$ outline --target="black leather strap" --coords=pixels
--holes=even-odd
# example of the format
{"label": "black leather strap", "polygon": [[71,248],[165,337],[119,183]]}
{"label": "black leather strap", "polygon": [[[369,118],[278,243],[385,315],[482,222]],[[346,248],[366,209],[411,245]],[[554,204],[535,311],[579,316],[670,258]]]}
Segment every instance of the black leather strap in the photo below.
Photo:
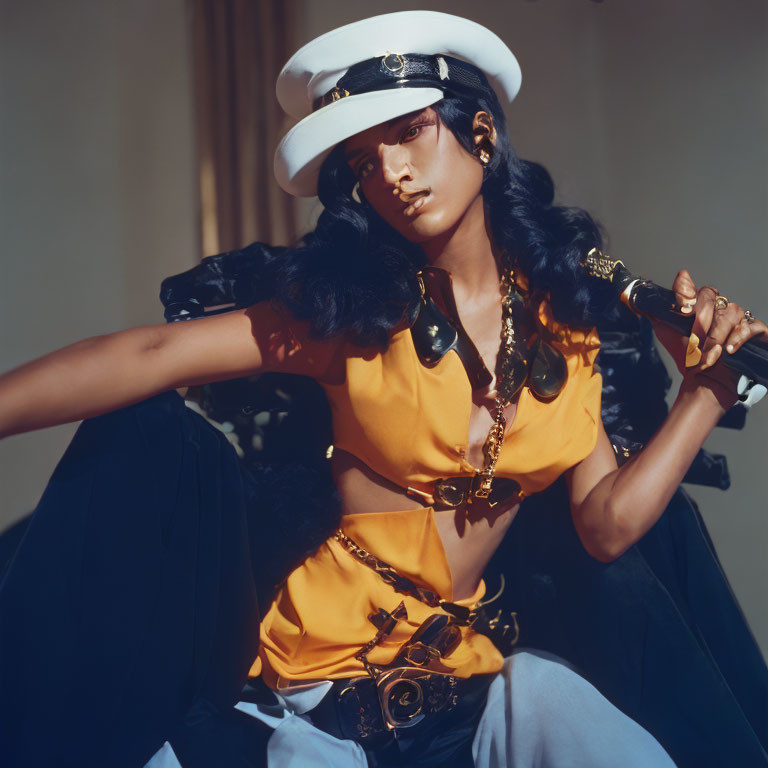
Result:
{"label": "black leather strap", "polygon": [[[481,356],[462,324],[458,312],[453,293],[451,277],[449,273],[443,269],[426,266],[420,272],[428,297],[432,300],[456,334],[455,343],[449,347],[455,349],[464,366],[471,385],[473,389],[481,389],[488,386],[493,379],[491,372],[487,369]],[[442,349],[440,355],[444,355],[449,349]],[[436,354],[436,358],[432,364],[438,362],[439,358]]]}
{"label": "black leather strap", "polygon": [[[436,480],[434,485],[433,496],[435,500],[435,506],[439,507],[441,503],[450,508],[458,507],[467,502],[472,497],[473,483],[477,482],[474,476],[458,476]],[[524,495],[519,483],[512,478],[494,476],[492,490],[486,502],[492,507],[503,502],[513,500],[521,501]]]}
{"label": "black leather strap", "polygon": [[354,64],[337,82],[336,86],[325,94],[314,100],[313,112],[344,97],[362,93],[401,87],[429,87],[465,91],[487,90],[489,86],[483,74],[477,69],[458,59],[448,56],[427,55],[410,53],[406,54],[389,54]]}
{"label": "black leather strap", "polygon": [[[380,749],[395,740],[395,734],[385,726],[375,682],[370,677],[335,680],[331,689],[316,707],[305,714],[313,725],[337,738],[354,740],[367,750]],[[495,676],[491,674],[482,674],[463,679],[454,679],[453,688],[455,699],[451,706],[438,708],[447,676],[426,674],[424,681],[426,719],[412,728],[397,729],[399,734],[406,732],[415,736],[439,726],[441,718],[453,710],[461,717],[472,718],[481,714],[489,687]]]}

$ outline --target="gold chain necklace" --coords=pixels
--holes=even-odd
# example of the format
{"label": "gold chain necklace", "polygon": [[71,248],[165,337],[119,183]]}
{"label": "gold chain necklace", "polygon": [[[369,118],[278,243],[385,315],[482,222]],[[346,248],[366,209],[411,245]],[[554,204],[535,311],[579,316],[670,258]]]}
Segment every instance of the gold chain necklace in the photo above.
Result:
{"label": "gold chain necklace", "polygon": [[496,368],[497,390],[495,405],[494,423],[490,430],[483,449],[485,466],[474,475],[481,482],[474,490],[474,498],[487,499],[491,492],[494,474],[504,439],[506,424],[505,409],[511,401],[510,393],[516,390],[512,374],[515,349],[515,333],[512,307],[514,299],[513,295],[516,288],[512,269],[502,271],[501,286],[504,290],[502,302],[502,317],[501,340]]}

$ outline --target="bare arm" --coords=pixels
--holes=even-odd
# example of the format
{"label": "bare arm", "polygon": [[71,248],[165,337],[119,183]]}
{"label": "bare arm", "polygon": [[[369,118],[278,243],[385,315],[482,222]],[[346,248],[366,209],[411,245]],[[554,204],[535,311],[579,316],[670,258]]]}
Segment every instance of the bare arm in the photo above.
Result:
{"label": "bare arm", "polygon": [[0,376],[0,437],[79,420],[108,412],[170,389],[242,376],[262,370],[262,352],[253,326],[259,318],[268,322],[275,317],[253,307],[211,317],[165,325],[143,326],[83,340],[25,364]]}
{"label": "bare arm", "polygon": [[580,538],[588,552],[601,561],[608,562],[617,558],[642,537],[659,519],[705,440],[726,410],[726,406],[709,387],[685,382],[664,423],[642,451],[618,468],[612,446],[600,423],[596,448],[590,455],[567,473],[574,523]]}
{"label": "bare arm", "polygon": [[[753,324],[743,323],[743,310],[734,304],[725,311],[713,312],[715,290],[705,286],[699,291],[694,332],[701,338],[706,338],[701,363],[685,371],[681,363],[685,348],[678,338],[660,336],[684,372],[684,381],[664,423],[642,451],[619,468],[609,441],[600,423],[596,447],[589,456],[567,472],[573,518],[576,529],[587,551],[598,559],[607,562],[617,558],[643,536],[658,520],[705,440],[725,412],[735,401],[735,375],[716,362],[723,350],[732,347],[727,353],[734,351],[750,337],[765,333],[765,325],[758,321]],[[688,274],[681,272],[675,283],[676,290],[689,280],[695,298],[695,288]]]}

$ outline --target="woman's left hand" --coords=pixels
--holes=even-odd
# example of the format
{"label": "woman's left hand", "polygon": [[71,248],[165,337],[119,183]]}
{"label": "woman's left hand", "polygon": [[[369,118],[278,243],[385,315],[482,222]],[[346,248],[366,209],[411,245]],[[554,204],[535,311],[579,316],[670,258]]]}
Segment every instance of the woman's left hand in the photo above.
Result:
{"label": "woman's left hand", "polygon": [[736,401],[736,385],[740,375],[719,362],[724,355],[731,355],[749,339],[760,336],[768,340],[768,326],[760,320],[749,320],[750,316],[739,304],[729,301],[725,302],[715,287],[707,286],[697,289],[687,270],[681,270],[676,276],[673,287],[679,307],[690,307],[690,313],[696,313],[690,338],[680,336],[663,323],[652,320],[656,335],[672,357],[686,380],[691,381],[693,377],[699,377],[696,382],[708,386],[707,380],[715,381],[732,393],[732,400]]}

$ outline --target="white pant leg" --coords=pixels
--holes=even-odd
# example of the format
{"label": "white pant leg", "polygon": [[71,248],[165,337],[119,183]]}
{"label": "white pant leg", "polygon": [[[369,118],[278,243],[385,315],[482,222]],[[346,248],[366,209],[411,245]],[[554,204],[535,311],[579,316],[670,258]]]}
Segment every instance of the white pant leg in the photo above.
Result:
{"label": "white pant leg", "polygon": [[[368,763],[362,748],[352,741],[343,741],[335,738],[316,728],[299,716],[290,716],[283,721],[270,737],[267,750],[268,768],[368,768]],[[163,746],[143,768],[182,768],[170,744],[166,741]]]}
{"label": "white pant leg", "polygon": [[503,668],[491,685],[486,706],[473,743],[473,754],[477,768],[674,768],[674,763],[653,736],[615,707],[562,659],[546,652],[529,649],[520,649],[507,658]]}
{"label": "white pant leg", "polygon": [[152,757],[145,765],[144,768],[182,768],[170,743],[167,740],[163,745]]}
{"label": "white pant leg", "polygon": [[[274,728],[267,745],[267,768],[368,768],[368,762],[362,747],[351,741],[338,739],[315,727],[294,710],[297,696],[293,696],[294,711],[289,711],[284,698],[279,705],[267,706],[238,703],[237,708]],[[143,768],[182,768],[170,743],[166,742]],[[329,686],[322,691],[327,692]]]}
{"label": "white pant leg", "polygon": [[276,695],[276,704],[258,704],[242,701],[236,703],[236,708],[275,729],[267,743],[267,768],[368,768],[367,758],[361,746],[350,740],[340,740],[313,725],[303,716],[317,706],[333,687],[331,681],[322,681],[285,690]]}
{"label": "white pant leg", "polygon": [[281,723],[268,740],[268,768],[368,768],[368,764],[363,748],[351,740],[340,740],[315,727],[300,716],[291,716]]}

